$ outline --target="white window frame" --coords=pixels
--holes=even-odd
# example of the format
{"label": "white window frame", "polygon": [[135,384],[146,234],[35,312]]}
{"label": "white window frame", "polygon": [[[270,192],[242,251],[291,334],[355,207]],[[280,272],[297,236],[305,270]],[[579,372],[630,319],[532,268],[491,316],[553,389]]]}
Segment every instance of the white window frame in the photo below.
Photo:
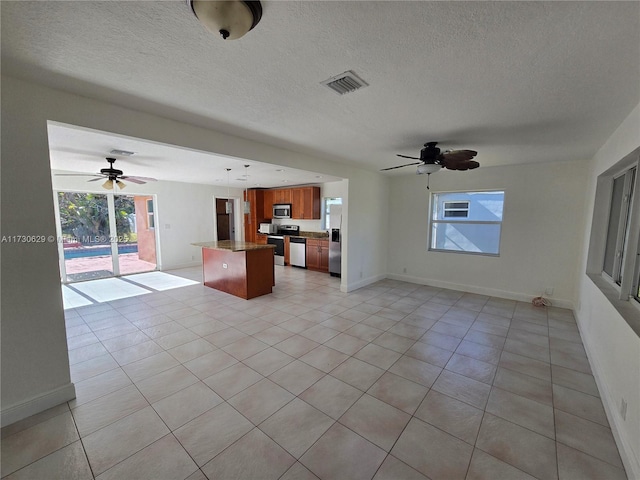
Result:
{"label": "white window frame", "polygon": [[[443,218],[468,218],[469,215],[470,203],[469,201],[444,201],[443,204]],[[446,214],[449,212],[466,212],[466,215],[462,216],[454,215],[450,216]],[[448,206],[454,204],[466,204],[466,207],[452,206]]]}
{"label": "white window frame", "polygon": [[[502,230],[502,226],[504,218],[504,206],[506,194],[504,190],[493,189],[491,190],[455,191],[434,192],[430,195],[429,216],[428,251],[433,252],[441,252],[462,254],[471,255],[477,255],[499,257],[501,244]],[[445,220],[441,220],[433,219],[437,209],[437,196],[452,193],[476,194],[489,193],[499,193],[503,194],[503,219],[499,221],[461,220],[453,220],[456,218],[464,218],[462,217],[451,217]],[[500,232],[498,240],[498,244],[497,253],[481,252],[436,248],[433,246],[435,241],[434,228],[441,224],[463,224],[468,225],[473,224],[480,225],[484,224],[489,225],[500,225]],[[455,201],[453,200],[449,202],[443,202],[443,210],[445,203],[455,203],[468,202],[465,200]]]}
{"label": "white window frame", "polygon": [[[147,220],[147,229],[150,230],[155,230],[156,226],[155,211],[154,198],[150,198],[145,200],[146,204]],[[150,212],[149,208],[149,204],[151,204],[152,208]]]}

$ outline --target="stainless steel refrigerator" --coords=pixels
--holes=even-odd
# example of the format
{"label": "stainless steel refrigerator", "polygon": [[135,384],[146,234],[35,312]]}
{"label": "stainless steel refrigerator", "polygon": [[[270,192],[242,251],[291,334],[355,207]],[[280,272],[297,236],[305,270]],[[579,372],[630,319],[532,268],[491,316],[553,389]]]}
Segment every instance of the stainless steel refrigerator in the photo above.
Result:
{"label": "stainless steel refrigerator", "polygon": [[329,248],[329,272],[331,276],[341,277],[341,246],[342,210],[342,205],[331,205],[330,215]]}

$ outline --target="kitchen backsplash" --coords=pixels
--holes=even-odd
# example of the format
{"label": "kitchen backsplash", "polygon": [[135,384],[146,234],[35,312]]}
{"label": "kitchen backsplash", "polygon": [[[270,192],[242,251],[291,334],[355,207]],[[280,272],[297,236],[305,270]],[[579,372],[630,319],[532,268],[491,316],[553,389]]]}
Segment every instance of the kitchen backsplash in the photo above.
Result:
{"label": "kitchen backsplash", "polygon": [[273,219],[272,223],[279,225],[297,225],[300,227],[300,231],[312,232],[316,232],[327,231],[322,228],[322,220],[311,220],[289,219]]}

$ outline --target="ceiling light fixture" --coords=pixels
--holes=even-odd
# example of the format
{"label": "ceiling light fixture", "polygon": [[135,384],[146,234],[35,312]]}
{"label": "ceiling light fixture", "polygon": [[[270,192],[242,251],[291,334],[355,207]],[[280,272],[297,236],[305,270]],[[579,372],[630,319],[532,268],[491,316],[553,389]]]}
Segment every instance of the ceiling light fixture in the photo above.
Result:
{"label": "ceiling light fixture", "polygon": [[237,39],[243,36],[257,25],[261,18],[262,14],[262,7],[260,1],[242,0],[227,0],[221,1],[199,0],[186,0],[188,5],[194,14],[203,25],[209,30],[220,35],[223,39],[227,40]]}

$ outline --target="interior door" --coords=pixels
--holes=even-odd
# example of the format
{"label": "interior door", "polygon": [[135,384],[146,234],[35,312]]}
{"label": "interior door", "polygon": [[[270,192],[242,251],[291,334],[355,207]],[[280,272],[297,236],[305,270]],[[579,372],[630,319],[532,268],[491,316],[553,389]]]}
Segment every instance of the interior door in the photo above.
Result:
{"label": "interior door", "polygon": [[232,228],[233,220],[233,213],[227,213],[227,209],[226,205],[229,200],[225,198],[216,198],[216,214],[217,236],[218,241],[227,240],[231,240],[232,238],[233,226]]}

